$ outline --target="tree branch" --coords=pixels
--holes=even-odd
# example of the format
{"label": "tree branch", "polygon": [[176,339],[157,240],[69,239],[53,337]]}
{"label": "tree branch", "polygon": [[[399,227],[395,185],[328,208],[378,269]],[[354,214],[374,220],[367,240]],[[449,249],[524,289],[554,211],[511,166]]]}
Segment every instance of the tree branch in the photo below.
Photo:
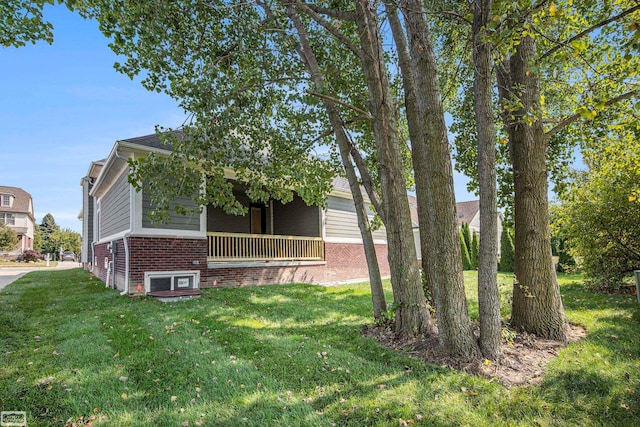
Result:
{"label": "tree branch", "polygon": [[305,90],[309,94],[318,97],[326,101],[343,106],[356,112],[360,114],[369,120],[373,119],[371,115],[365,111],[357,107],[335,98],[328,95],[323,94],[309,90]]}
{"label": "tree branch", "polygon": [[346,132],[347,136],[349,137],[350,151],[351,158],[353,159],[360,174],[362,184],[374,208],[384,223],[386,223],[385,210],[369,170],[360,152],[351,139],[350,133]]}
{"label": "tree branch", "polygon": [[343,21],[355,22],[355,14],[351,12],[340,11],[335,9],[321,7],[313,4],[309,4],[305,3],[308,7],[318,14],[324,15]]}
{"label": "tree branch", "polygon": [[[571,124],[577,121],[581,116],[579,112],[574,114],[566,117],[558,122],[558,124],[544,134],[546,138],[550,138]],[[636,89],[625,93],[611,99],[607,100],[604,104],[605,106],[609,106],[624,100],[629,99],[638,94],[640,90]]]}
{"label": "tree branch", "polygon": [[620,19],[640,9],[640,4],[639,4],[626,10],[617,15],[605,20],[598,23],[588,28],[574,36],[570,38],[565,42],[561,42],[543,54],[539,59],[541,60],[549,56],[557,51],[563,47],[567,47],[574,41],[610,23]]}
{"label": "tree branch", "polygon": [[348,49],[354,53],[358,58],[362,58],[362,51],[344,34],[337,28],[317,13],[305,3],[299,1],[295,1],[294,4],[306,14],[329,32]]}

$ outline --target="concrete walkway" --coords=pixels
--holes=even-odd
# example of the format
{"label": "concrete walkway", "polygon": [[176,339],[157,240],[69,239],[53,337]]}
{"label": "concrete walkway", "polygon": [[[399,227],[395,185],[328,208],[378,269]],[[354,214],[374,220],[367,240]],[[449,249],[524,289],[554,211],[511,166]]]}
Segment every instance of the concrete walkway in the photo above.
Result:
{"label": "concrete walkway", "polygon": [[0,268],[0,290],[11,283],[28,273],[33,271],[69,269],[79,268],[80,264],[72,261],[57,262],[59,264],[55,267],[10,267]]}

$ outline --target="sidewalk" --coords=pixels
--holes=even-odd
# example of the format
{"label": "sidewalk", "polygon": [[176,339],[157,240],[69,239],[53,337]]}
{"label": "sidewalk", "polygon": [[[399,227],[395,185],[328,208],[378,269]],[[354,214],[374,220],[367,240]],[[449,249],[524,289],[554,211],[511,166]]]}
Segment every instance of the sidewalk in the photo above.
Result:
{"label": "sidewalk", "polygon": [[6,286],[28,273],[33,271],[48,270],[53,270],[68,269],[79,268],[80,264],[72,261],[59,262],[55,268],[51,267],[28,267],[20,268],[16,267],[0,268],[0,291]]}

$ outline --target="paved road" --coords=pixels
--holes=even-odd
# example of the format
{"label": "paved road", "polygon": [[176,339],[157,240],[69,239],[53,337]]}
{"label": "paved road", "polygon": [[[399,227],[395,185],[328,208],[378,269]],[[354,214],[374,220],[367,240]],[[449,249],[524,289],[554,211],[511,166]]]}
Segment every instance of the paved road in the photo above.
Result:
{"label": "paved road", "polygon": [[0,268],[0,290],[9,284],[18,279],[29,272],[43,270],[71,269],[80,267],[79,266],[78,262],[66,261],[63,262],[59,262],[56,268],[48,267],[26,267],[22,268],[18,267],[12,267]]}

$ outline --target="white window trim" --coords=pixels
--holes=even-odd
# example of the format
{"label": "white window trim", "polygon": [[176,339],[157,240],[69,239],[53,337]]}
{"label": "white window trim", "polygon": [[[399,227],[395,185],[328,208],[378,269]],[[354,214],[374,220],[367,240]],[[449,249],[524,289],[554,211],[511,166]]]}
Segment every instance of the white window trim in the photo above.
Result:
{"label": "white window trim", "polygon": [[[10,213],[2,213],[2,218],[0,221],[1,222],[8,226],[15,226],[16,224],[16,217],[14,214]],[[10,217],[13,221],[12,224],[9,220]]]}
{"label": "white window trim", "polygon": [[199,289],[200,275],[200,270],[183,270],[181,271],[150,271],[144,273],[145,294],[151,292],[150,287],[152,278],[171,278],[171,291],[178,289],[175,286],[175,280],[174,280],[176,276],[193,276],[194,280],[194,285],[192,289]]}

